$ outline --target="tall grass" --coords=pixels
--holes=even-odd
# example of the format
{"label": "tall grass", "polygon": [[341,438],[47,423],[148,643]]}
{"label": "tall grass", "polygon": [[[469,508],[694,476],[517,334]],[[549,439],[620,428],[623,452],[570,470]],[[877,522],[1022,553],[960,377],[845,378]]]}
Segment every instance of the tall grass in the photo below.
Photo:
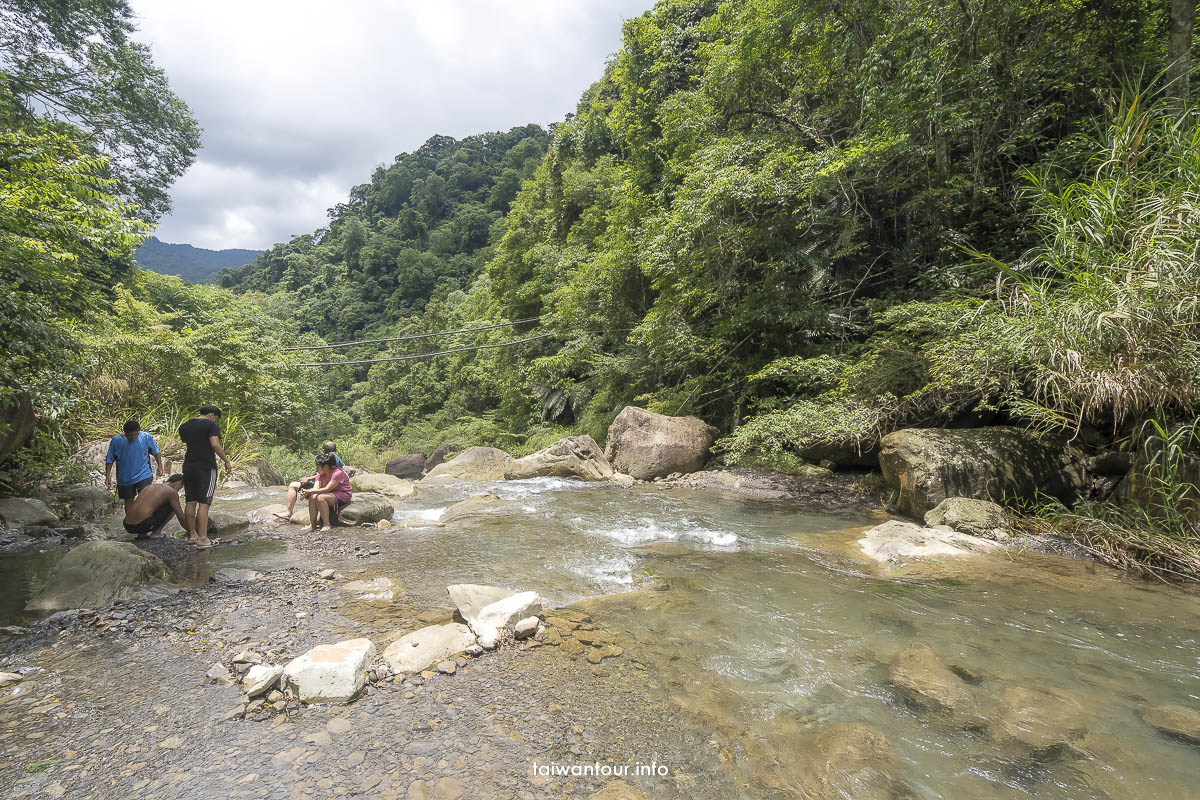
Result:
{"label": "tall grass", "polygon": [[1161,578],[1200,580],[1200,532],[1195,521],[1200,513],[1200,489],[1193,479],[1198,467],[1197,455],[1200,450],[1200,422],[1169,428],[1158,420],[1150,419],[1143,426],[1144,442],[1139,459],[1125,481],[1136,481],[1124,503],[1085,502],[1070,510],[1057,502],[1043,507],[1037,516],[1025,518],[1020,524],[1031,532],[1049,532],[1069,536],[1095,557],[1113,566]]}

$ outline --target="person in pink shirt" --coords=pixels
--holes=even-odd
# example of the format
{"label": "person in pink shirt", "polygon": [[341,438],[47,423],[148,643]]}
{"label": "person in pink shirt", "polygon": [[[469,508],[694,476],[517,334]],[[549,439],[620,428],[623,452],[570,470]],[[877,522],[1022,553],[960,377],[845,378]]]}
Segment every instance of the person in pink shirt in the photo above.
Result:
{"label": "person in pink shirt", "polygon": [[311,489],[303,490],[303,495],[308,498],[311,526],[312,531],[317,531],[319,520],[321,532],[330,531],[332,523],[337,521],[339,512],[353,499],[349,478],[345,471],[336,465],[333,455],[323,453],[316,458],[317,475],[315,484]]}

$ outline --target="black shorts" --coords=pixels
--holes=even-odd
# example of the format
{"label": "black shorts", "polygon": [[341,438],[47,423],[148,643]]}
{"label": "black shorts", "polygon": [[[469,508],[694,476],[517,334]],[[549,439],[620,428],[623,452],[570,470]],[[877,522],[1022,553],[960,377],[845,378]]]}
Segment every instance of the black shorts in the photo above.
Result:
{"label": "black shorts", "polygon": [[122,500],[129,500],[133,499],[144,489],[151,484],[153,478],[147,478],[134,484],[128,485],[117,484],[116,490],[118,498]]}
{"label": "black shorts", "polygon": [[144,536],[165,523],[173,513],[171,505],[168,500],[145,519],[137,523],[122,522],[126,531],[139,537]]}
{"label": "black shorts", "polygon": [[217,468],[204,463],[192,462],[185,462],[182,466],[182,473],[184,477],[184,488],[186,496],[186,502],[193,503],[211,504],[215,491],[217,479]]}

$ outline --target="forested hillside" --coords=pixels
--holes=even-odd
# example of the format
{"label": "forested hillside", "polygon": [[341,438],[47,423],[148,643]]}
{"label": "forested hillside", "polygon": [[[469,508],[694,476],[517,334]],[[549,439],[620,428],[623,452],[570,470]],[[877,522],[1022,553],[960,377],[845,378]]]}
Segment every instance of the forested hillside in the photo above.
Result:
{"label": "forested hillside", "polygon": [[[868,447],[883,432],[904,424],[945,424],[967,416],[1073,429],[1086,422],[1112,430],[1158,408],[1185,415],[1194,407],[1197,385],[1195,230],[1193,129],[1170,111],[1180,85],[1165,86],[1168,5],[1135,3],[855,3],[670,1],[625,25],[623,46],[568,120],[556,126],[549,149],[514,199],[511,191],[536,160],[535,136],[507,171],[502,193],[476,186],[469,204],[436,206],[440,189],[457,185],[434,155],[450,143],[437,139],[352,192],[350,204],[333,209],[330,228],[273,249],[249,269],[222,277],[225,287],[287,292],[305,325],[337,338],[453,328],[540,315],[537,329],[558,335],[519,347],[341,369],[330,376],[342,399],[380,443],[455,434],[511,446],[555,434],[554,425],[582,429],[599,438],[615,411],[630,401],[667,413],[696,413],[731,435],[721,444],[733,458],[787,460],[831,446]],[[506,341],[532,325],[457,338],[392,344],[387,352],[419,352],[453,344]]]}
{"label": "forested hillside", "polygon": [[253,261],[261,251],[234,248],[215,251],[186,244],[178,244],[163,242],[152,236],[135,250],[134,259],[142,268],[163,274],[176,276],[193,283],[210,282],[221,269],[239,267]]}

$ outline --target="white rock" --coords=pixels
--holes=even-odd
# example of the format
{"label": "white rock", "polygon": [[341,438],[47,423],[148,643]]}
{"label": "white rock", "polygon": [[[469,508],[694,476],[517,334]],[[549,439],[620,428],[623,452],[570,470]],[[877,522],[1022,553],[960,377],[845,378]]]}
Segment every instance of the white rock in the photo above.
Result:
{"label": "white rock", "polygon": [[367,670],[376,653],[375,645],[366,638],[358,638],[331,645],[321,645],[293,660],[283,669],[283,683],[285,688],[293,687],[299,700],[310,703],[349,700],[364,686]]}
{"label": "white rock", "polygon": [[19,682],[23,680],[23,676],[17,673],[9,672],[0,672],[0,687],[5,687],[11,684]]}
{"label": "white rock", "polygon": [[263,661],[263,657],[256,652],[247,650],[237,654],[231,662],[237,664],[243,663],[252,664],[261,664]]}
{"label": "white rock", "polygon": [[214,573],[211,577],[209,581],[234,583],[247,582],[257,580],[263,578],[263,573],[254,570],[234,568],[223,568]]}
{"label": "white rock", "polygon": [[858,543],[863,553],[881,563],[894,563],[913,558],[925,558],[943,556],[964,556],[980,552],[991,552],[1001,548],[996,542],[957,532],[945,526],[923,527],[914,523],[895,520],[890,520],[865,532],[864,536]]}
{"label": "white rock", "polygon": [[245,694],[250,697],[260,694],[273,687],[283,673],[283,667],[279,665],[260,665],[251,666],[242,681],[242,688]]}
{"label": "white rock", "polygon": [[536,592],[526,591],[503,599],[484,607],[474,621],[468,620],[477,636],[480,644],[490,650],[498,640],[501,630],[511,626],[519,620],[539,614],[542,608],[542,600]]}
{"label": "white rock", "polygon": [[537,632],[540,621],[537,616],[531,616],[519,620],[513,627],[515,639],[524,639],[534,635]]}
{"label": "white rock", "polygon": [[206,678],[212,681],[215,681],[227,674],[229,671],[222,663],[213,663],[206,673]]}
{"label": "white rock", "polygon": [[384,650],[384,659],[393,671],[400,674],[416,674],[433,664],[447,659],[470,648],[475,643],[475,636],[467,626],[459,623],[429,626],[403,636]]}
{"label": "white rock", "polygon": [[335,576],[335,570],[332,568],[328,568],[320,571],[319,576],[321,579],[328,580],[332,580]]}

